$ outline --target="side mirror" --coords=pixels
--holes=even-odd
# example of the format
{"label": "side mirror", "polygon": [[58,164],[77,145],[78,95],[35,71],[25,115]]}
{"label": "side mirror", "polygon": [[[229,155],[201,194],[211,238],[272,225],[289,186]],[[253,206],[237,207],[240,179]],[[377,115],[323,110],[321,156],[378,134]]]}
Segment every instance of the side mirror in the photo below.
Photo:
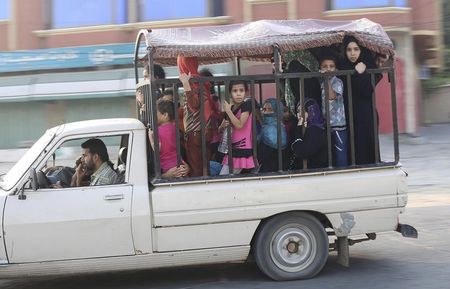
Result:
{"label": "side mirror", "polygon": [[39,187],[37,175],[35,168],[30,168],[30,174],[29,178],[31,186],[31,189],[36,192]]}

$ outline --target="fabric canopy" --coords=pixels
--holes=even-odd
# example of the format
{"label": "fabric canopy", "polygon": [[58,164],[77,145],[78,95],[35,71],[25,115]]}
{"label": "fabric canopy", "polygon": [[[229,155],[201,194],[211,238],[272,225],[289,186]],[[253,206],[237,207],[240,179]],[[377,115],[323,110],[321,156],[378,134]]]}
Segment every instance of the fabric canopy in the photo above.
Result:
{"label": "fabric canopy", "polygon": [[141,30],[139,35],[144,34],[147,47],[151,49],[155,62],[175,66],[177,54],[198,57],[200,63],[204,64],[226,62],[231,60],[235,57],[252,60],[267,60],[273,55],[273,45],[277,43],[282,54],[292,51],[302,50],[312,48],[329,46],[337,43],[341,43],[345,35],[353,35],[361,45],[375,52],[393,56],[394,51],[392,42],[381,26],[365,18],[359,20],[349,21],[301,20],[263,20],[247,23],[213,26],[176,28],[148,30]]}

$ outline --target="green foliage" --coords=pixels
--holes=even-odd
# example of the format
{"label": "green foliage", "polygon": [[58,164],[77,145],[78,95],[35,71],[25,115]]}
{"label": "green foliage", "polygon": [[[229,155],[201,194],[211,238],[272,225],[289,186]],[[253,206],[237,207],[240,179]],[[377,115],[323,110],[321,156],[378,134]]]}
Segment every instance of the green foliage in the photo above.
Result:
{"label": "green foliage", "polygon": [[430,93],[438,87],[446,84],[450,84],[450,0],[442,0],[442,23],[444,43],[445,48],[443,52],[443,56],[442,71],[437,73],[433,74],[431,78],[423,81],[423,88],[425,93]]}
{"label": "green foliage", "polygon": [[431,94],[437,89],[442,86],[450,84],[450,74],[447,72],[440,72],[433,74],[431,78],[422,81],[422,88],[424,93],[427,94]]}
{"label": "green foliage", "polygon": [[442,20],[443,22],[443,29],[444,43],[446,47],[446,48],[450,48],[450,0],[442,0],[443,10]]}
{"label": "green foliage", "polygon": [[449,74],[444,72],[440,72],[435,74],[430,78],[422,82],[424,92],[426,93],[430,93],[434,91],[437,88],[443,85],[450,84],[450,76]]}
{"label": "green foliage", "polygon": [[443,71],[447,73],[448,74],[450,74],[450,45],[446,46],[446,49],[444,49],[443,62]]}

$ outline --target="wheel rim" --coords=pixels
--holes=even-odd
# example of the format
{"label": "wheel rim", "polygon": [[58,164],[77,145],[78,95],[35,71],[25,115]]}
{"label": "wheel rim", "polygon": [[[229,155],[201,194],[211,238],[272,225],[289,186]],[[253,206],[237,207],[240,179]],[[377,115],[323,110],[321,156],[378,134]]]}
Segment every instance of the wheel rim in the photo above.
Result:
{"label": "wheel rim", "polygon": [[270,254],[271,258],[277,267],[287,272],[298,272],[303,270],[309,266],[314,261],[317,251],[317,242],[312,231],[308,228],[299,224],[290,224],[285,226],[284,226],[275,232],[270,243]]}

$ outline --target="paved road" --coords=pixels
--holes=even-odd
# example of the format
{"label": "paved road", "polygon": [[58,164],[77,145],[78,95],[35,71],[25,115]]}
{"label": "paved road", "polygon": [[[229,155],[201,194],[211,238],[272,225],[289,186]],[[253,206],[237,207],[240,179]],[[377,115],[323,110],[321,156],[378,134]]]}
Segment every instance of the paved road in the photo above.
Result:
{"label": "paved road", "polygon": [[437,193],[426,198],[426,203],[421,195],[416,193],[411,196],[410,207],[402,217],[402,221],[415,225],[420,234],[419,239],[409,239],[403,238],[397,233],[379,234],[377,240],[358,244],[351,247],[351,265],[348,269],[335,264],[336,254],[331,255],[324,269],[316,278],[309,280],[285,282],[276,282],[269,280],[258,271],[255,264],[231,264],[178,269],[145,271],[136,273],[107,274],[79,277],[33,280],[0,281],[0,288],[7,289],[33,289],[56,288],[73,289],[78,288],[91,289],[131,289],[158,288],[162,289],[183,288],[201,289],[226,288],[261,288],[292,288],[325,289],[346,288],[397,289],[401,288],[416,289],[449,289],[450,275],[450,228],[449,224],[450,214],[450,199],[449,194]]}
{"label": "paved road", "polygon": [[[410,198],[406,213],[400,217],[402,222],[414,225],[419,230],[419,239],[406,239],[397,233],[391,232],[378,235],[377,240],[358,244],[350,248],[351,266],[347,269],[336,264],[336,255],[332,253],[324,269],[316,278],[309,280],[285,282],[273,282],[260,273],[254,264],[233,264],[146,271],[130,273],[111,274],[32,280],[0,280],[0,288],[4,289],[79,288],[88,289],[92,288],[101,289],[181,288],[201,289],[206,288],[284,288],[306,288],[311,289],[352,288],[397,289],[401,288],[416,289],[450,289],[450,174],[450,124],[424,128],[420,138],[400,137],[402,162],[409,174]],[[383,138],[382,142],[389,142],[389,137]]]}

